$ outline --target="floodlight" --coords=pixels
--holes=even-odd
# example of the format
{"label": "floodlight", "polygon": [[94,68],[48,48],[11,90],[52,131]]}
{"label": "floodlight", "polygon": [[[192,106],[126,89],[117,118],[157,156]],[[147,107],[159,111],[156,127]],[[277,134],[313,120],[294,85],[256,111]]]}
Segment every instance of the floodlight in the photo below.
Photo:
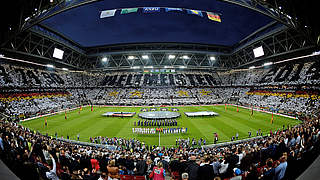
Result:
{"label": "floodlight", "polygon": [[168,59],[169,58],[170,59],[174,59],[175,57],[175,55],[169,55]]}
{"label": "floodlight", "polygon": [[254,69],[255,67],[256,66],[253,66],[249,67],[249,69]]}
{"label": "floodlight", "polygon": [[107,62],[108,58],[107,57],[103,57],[102,60],[102,62]]}
{"label": "floodlight", "polygon": [[136,58],[133,56],[128,56],[128,60],[132,60]]}
{"label": "floodlight", "polygon": [[45,65],[49,68],[54,68],[54,66],[50,64]]}
{"label": "floodlight", "polygon": [[63,57],[64,51],[57,48],[55,48],[53,53],[53,57],[58,59],[62,59]]}
{"label": "floodlight", "polygon": [[186,55],[185,55],[181,58],[185,59],[189,59],[190,58]]}
{"label": "floodlight", "polygon": [[149,59],[149,56],[147,55],[142,55],[142,59]]}
{"label": "floodlight", "polygon": [[210,59],[211,60],[213,61],[217,59],[213,56],[211,56]]}
{"label": "floodlight", "polygon": [[265,62],[263,66],[268,66],[274,64],[271,62],[267,62],[266,64]]}
{"label": "floodlight", "polygon": [[260,57],[264,55],[264,51],[262,46],[258,47],[254,49],[253,48],[254,56],[255,58]]}
{"label": "floodlight", "polygon": [[68,71],[68,68],[62,68],[62,70],[67,71]]}

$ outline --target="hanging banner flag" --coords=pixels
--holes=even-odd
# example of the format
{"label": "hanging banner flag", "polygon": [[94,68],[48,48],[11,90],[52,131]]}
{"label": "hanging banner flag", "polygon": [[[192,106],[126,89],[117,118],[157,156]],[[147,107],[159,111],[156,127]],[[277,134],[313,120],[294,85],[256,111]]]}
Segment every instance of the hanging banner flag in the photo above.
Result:
{"label": "hanging banner flag", "polygon": [[136,12],[138,11],[138,8],[125,8],[127,9],[123,9],[121,10],[121,14],[126,14]]}
{"label": "hanging banner flag", "polygon": [[100,18],[113,17],[115,15],[116,9],[112,9],[114,10],[109,10],[101,11]]}
{"label": "hanging banner flag", "polygon": [[207,12],[207,15],[209,19],[214,21],[221,22],[221,19],[219,15],[215,13],[209,12]]}
{"label": "hanging banner flag", "polygon": [[172,11],[183,11],[182,8],[165,8],[166,13],[167,12]]}
{"label": "hanging banner flag", "polygon": [[160,7],[144,7],[143,9],[143,13],[149,13],[160,12]]}
{"label": "hanging banner flag", "polygon": [[203,17],[203,15],[201,11],[197,10],[193,10],[187,9],[187,13],[190,14],[198,15],[199,16]]}

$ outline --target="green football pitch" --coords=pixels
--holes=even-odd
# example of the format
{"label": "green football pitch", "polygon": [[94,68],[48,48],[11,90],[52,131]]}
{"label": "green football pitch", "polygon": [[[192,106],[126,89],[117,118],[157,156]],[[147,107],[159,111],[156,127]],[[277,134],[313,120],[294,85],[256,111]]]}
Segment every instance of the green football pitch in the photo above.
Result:
{"label": "green football pitch", "polygon": [[[177,119],[178,123],[178,127],[183,127],[188,128],[188,132],[184,134],[161,134],[160,141],[162,146],[170,146],[175,145],[176,138],[180,138],[187,139],[188,137],[197,139],[202,138],[206,139],[208,145],[213,143],[213,133],[217,132],[219,136],[219,142],[224,142],[229,141],[238,131],[239,139],[244,139],[248,138],[248,131],[252,131],[252,138],[256,135],[256,130],[261,129],[264,135],[268,134],[270,130],[274,131],[288,125],[292,126],[301,123],[300,121],[282,116],[274,115],[274,121],[271,125],[271,114],[255,111],[251,117],[251,109],[239,108],[239,113],[236,106],[227,106],[227,110],[223,104],[222,106],[189,106],[177,107],[181,116]],[[67,120],[65,120],[65,112],[53,115],[47,117],[47,128],[44,124],[44,117],[39,118],[27,121],[21,122],[22,125],[40,133],[52,136],[57,133],[59,137],[63,136],[65,139],[68,135],[71,139],[76,139],[78,134],[80,134],[80,141],[89,142],[89,137],[104,136],[110,137],[133,138],[138,139],[149,145],[158,145],[159,139],[159,134],[142,135],[140,134],[133,134],[132,129],[134,126],[134,122],[140,119],[138,115],[143,107],[99,107],[95,106],[93,112],[90,107],[84,107],[80,113],[78,109],[76,110],[67,112]],[[213,111],[219,113],[219,116],[201,117],[187,117],[183,112],[197,112],[199,111]],[[106,112],[136,112],[136,115],[132,117],[103,117],[102,114]],[[167,107],[170,111],[172,107]]]}

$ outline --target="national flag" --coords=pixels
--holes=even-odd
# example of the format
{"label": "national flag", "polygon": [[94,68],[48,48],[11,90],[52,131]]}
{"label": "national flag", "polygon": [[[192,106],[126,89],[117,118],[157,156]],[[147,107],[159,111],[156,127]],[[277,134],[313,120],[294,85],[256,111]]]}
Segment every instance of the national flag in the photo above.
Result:
{"label": "national flag", "polygon": [[138,91],[129,92],[131,93],[131,97],[130,95],[131,98],[137,96],[135,97],[140,97],[141,98],[143,94],[143,92]]}
{"label": "national flag", "polygon": [[201,11],[197,10],[195,10],[187,9],[187,13],[190,14],[197,15],[203,17],[203,15]]}
{"label": "national flag", "polygon": [[183,11],[182,8],[165,8],[166,13],[167,12],[172,11]]}
{"label": "national flag", "polygon": [[178,93],[178,94],[180,97],[187,96],[188,97],[189,96],[188,91],[179,90]]}
{"label": "national flag", "polygon": [[143,9],[143,13],[149,13],[160,12],[160,7],[144,7]]}
{"label": "national flag", "polygon": [[126,14],[136,12],[138,11],[138,8],[125,8],[127,9],[122,9],[120,14]]}
{"label": "national flag", "polygon": [[113,17],[115,15],[116,9],[112,9],[114,10],[109,10],[101,11],[100,16],[100,18]]}
{"label": "national flag", "polygon": [[237,112],[239,112],[239,109],[237,104]]}
{"label": "national flag", "polygon": [[203,89],[200,91],[199,92],[203,95],[201,96],[205,96],[209,95],[210,92],[211,94],[211,91],[207,91]]}
{"label": "national flag", "polygon": [[120,92],[114,91],[113,91],[109,93],[108,96],[112,96],[116,97],[119,93]]}
{"label": "national flag", "polygon": [[219,15],[215,13],[209,12],[207,12],[207,15],[209,19],[214,21],[221,22],[221,19]]}

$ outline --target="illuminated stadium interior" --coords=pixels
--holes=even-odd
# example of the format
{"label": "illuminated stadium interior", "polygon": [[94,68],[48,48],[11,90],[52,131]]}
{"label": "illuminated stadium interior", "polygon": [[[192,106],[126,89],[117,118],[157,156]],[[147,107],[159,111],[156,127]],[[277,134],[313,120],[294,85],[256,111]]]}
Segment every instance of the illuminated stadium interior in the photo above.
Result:
{"label": "illuminated stadium interior", "polygon": [[320,136],[320,52],[319,47],[320,27],[311,8],[316,4],[312,1],[305,2],[282,0],[163,0],[159,1],[141,0],[36,0],[25,1],[17,0],[1,6],[4,18],[0,30],[0,171],[4,179],[186,179],[194,180],[211,179],[219,180],[250,179],[316,179],[319,165]]}

